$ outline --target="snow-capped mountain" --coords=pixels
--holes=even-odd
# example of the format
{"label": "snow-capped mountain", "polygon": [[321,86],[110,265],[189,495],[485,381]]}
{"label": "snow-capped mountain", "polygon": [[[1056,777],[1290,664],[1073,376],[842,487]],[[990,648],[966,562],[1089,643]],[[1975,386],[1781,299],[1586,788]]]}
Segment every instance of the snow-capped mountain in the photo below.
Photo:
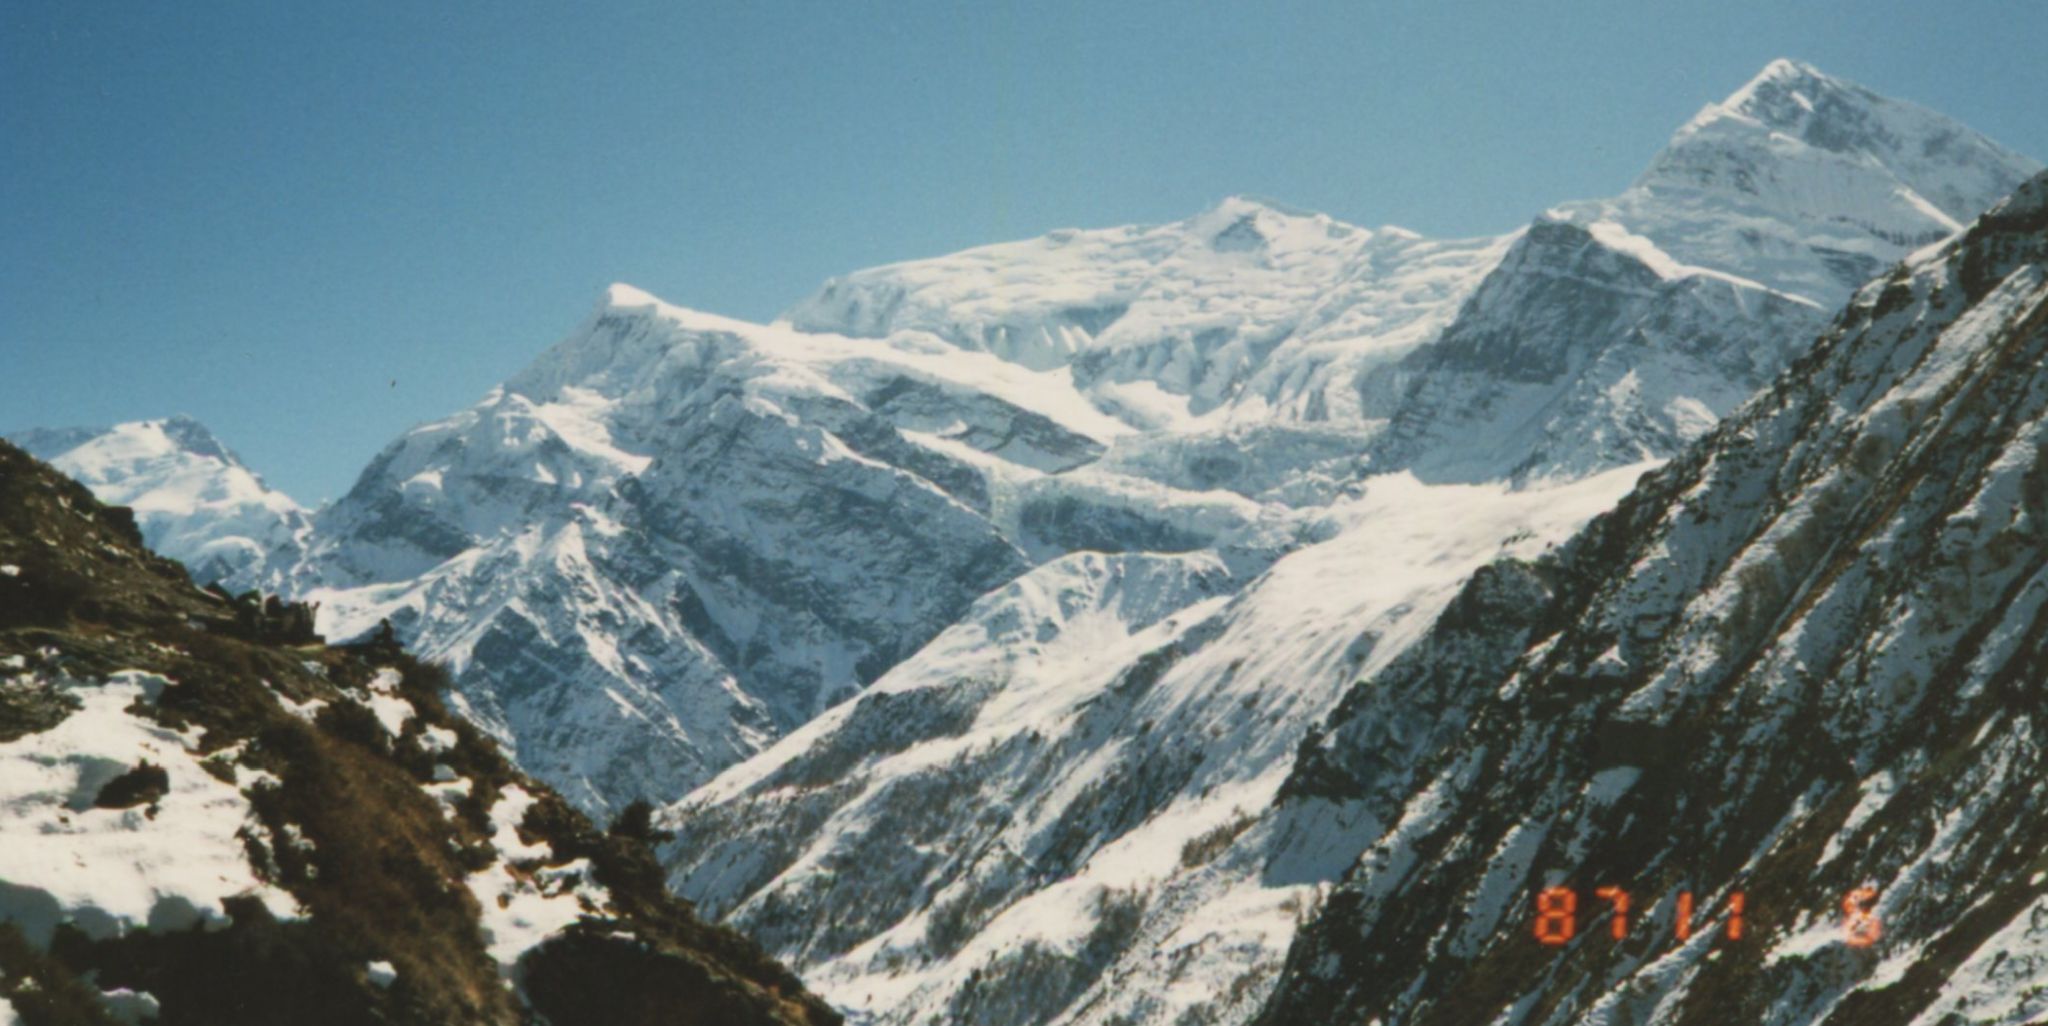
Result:
{"label": "snow-capped mountain", "polygon": [[[1295,502],[1298,548],[1221,597],[1215,568],[1131,555],[1059,559],[992,597],[859,699],[828,714],[669,810],[680,839],[666,850],[678,890],[754,932],[836,1001],[879,1022],[1110,1023],[1245,1022],[1261,1005],[1297,927],[1379,827],[1353,809],[1310,820],[1271,811],[1286,774],[1283,758],[1336,703],[1345,683],[1395,661],[1439,613],[1483,621],[1532,601],[1528,588],[1489,569],[1461,598],[1458,585],[1493,553],[1539,552],[1627,489],[1636,471],[1598,472],[1675,453],[1782,369],[1826,323],[1819,301],[1750,278],[1736,249],[1722,268],[1681,261],[1616,220],[1553,214],[1498,246],[1499,261],[1420,345],[1360,361],[1349,384],[1367,457],[1315,466],[1342,483],[1371,470],[1411,469],[1427,481],[1523,483],[1430,486],[1398,474],[1324,490],[1262,481],[1238,491]],[[1211,487],[1264,466],[1312,466],[1299,458],[1262,459],[1280,429],[1233,426],[1220,405],[1181,431],[1119,437],[1097,466],[1182,482],[1206,463]],[[936,279],[945,259],[864,273],[863,296],[898,295],[891,278]],[[923,310],[914,316],[962,349],[983,337]],[[1136,580],[1150,599],[1135,616],[1125,590]],[[1185,608],[1162,613],[1159,592],[1185,594]],[[826,325],[808,305],[791,315],[795,324]],[[1090,350],[1068,332],[1074,367]]]}
{"label": "snow-capped mountain", "polygon": [[[572,335],[473,407],[396,439],[314,523],[310,541],[274,551],[259,573],[321,604],[321,630],[351,638],[389,618],[417,652],[454,672],[456,706],[586,811],[689,795],[663,813],[680,838],[662,851],[681,893],[749,928],[834,1000],[880,1023],[1244,1023],[1271,993],[1297,929],[1382,825],[1366,807],[1306,805],[1297,752],[1359,677],[1398,674],[1432,623],[1514,621],[1545,596],[1495,558],[1539,559],[1798,358],[1860,278],[1955,229],[2036,168],[1952,121],[1783,61],[1682,128],[1624,196],[1564,205],[1500,237],[1442,242],[1239,198],[1172,225],[1068,232],[845,275],[765,327],[684,310],[618,285]],[[1393,717],[1383,735],[1429,758],[1429,726]]]}
{"label": "snow-capped mountain", "polygon": [[873,338],[923,333],[965,350],[990,353],[1035,370],[1071,367],[1074,381],[1097,405],[1142,428],[1187,429],[1205,422],[1358,421],[1368,417],[1354,383],[1363,370],[1406,354],[1435,336],[1501,255],[1508,238],[1437,242],[1396,227],[1369,230],[1260,200],[1234,197],[1190,219],[1162,226],[1060,231],[1038,239],[988,246],[944,257],[885,266],[834,279],[782,317],[799,330]]}
{"label": "snow-capped mountain", "polygon": [[[1037,537],[1082,528],[1095,503],[1087,492],[1042,518],[1031,511],[1066,494],[1038,487],[1055,472],[1090,461],[1126,427],[1060,385],[1065,373],[1034,373],[991,357],[807,335],[688,312],[619,286],[581,329],[470,411],[412,431],[382,453],[347,495],[319,515],[312,561],[322,575],[323,626],[345,638],[390,618],[424,655],[452,666],[470,713],[507,741],[529,768],[591,808],[644,796],[674,796],[813,717],[913,652],[987,591],[1027,570],[1031,561],[1015,541],[1031,521]],[[1202,521],[1199,507],[1178,528],[1198,545],[1256,515],[1243,500]]]}
{"label": "snow-capped mountain", "polygon": [[189,417],[123,423],[107,428],[35,429],[9,435],[10,440],[89,487],[100,500],[133,509],[146,542],[157,552],[181,561],[199,583],[219,582],[235,592],[259,586],[271,591],[286,590],[282,581],[264,575],[265,563],[288,565],[303,546],[310,524],[308,514],[285,494],[271,489],[205,427]]}
{"label": "snow-capped mountain", "polygon": [[1368,373],[1362,391],[1391,424],[1370,446],[1375,469],[1411,469],[1428,480],[1473,481],[1573,475],[1631,460],[1670,455],[1767,382],[1859,285],[1910,251],[1951,234],[2042,166],[1931,110],[1889,99],[1796,62],[1779,59],[1721,103],[1710,104],[1677,132],[1628,192],[1608,200],[1564,204],[1540,217],[1521,237],[1436,343]]}
{"label": "snow-capped mountain", "polygon": [[[1549,559],[1498,564],[1491,575],[1522,596],[1482,618],[1446,618],[1400,662],[1354,687],[1318,742],[1305,748],[1279,815],[1294,824],[1369,822],[1370,843],[1291,956],[1284,979],[1260,1022],[2024,1024],[2048,1017],[2048,819],[2038,786],[2048,745],[2040,724],[2048,592],[2048,493],[2041,488],[2048,433],[2048,175],[2040,175],[1960,237],[1927,250],[1865,287],[1794,371]],[[1637,897],[1622,939],[1593,928],[1553,950],[1534,940],[1532,898],[1550,887],[1622,887]],[[1679,933],[1680,894],[1693,895],[1689,938]],[[1741,938],[1728,937],[1735,893],[1743,894]]]}
{"label": "snow-capped mountain", "polygon": [[1610,220],[1649,240],[1680,263],[1740,272],[1753,281],[1836,308],[1847,294],[1910,250],[1949,236],[2039,168],[2039,163],[2011,152],[1939,113],[1885,97],[1796,61],[1778,60],[1726,100],[1706,107],[1680,130],[1631,189],[1613,200],[1566,205],[1558,213],[1588,227]]}
{"label": "snow-capped mountain", "polygon": [[[1371,231],[1241,198],[1172,226],[1072,232],[863,271],[834,280],[784,316],[795,328],[873,338],[911,331],[1036,367],[1070,366],[1084,395],[1146,431],[1122,446],[1144,456],[1176,451],[1197,463],[1149,468],[1197,481],[1216,463],[1297,469],[1305,431],[1323,448],[1365,453],[1374,473],[1411,468],[1426,479],[1464,482],[1578,474],[1675,451],[1772,378],[1798,341],[1818,332],[1855,286],[1914,249],[1950,234],[2041,166],[1940,115],[1783,59],[1681,128],[1630,190],[1613,199],[1563,204],[1523,231],[1489,239],[1439,243],[1395,227]],[[1349,470],[1324,463],[1266,495],[1322,503],[1331,493],[1307,483]]]}

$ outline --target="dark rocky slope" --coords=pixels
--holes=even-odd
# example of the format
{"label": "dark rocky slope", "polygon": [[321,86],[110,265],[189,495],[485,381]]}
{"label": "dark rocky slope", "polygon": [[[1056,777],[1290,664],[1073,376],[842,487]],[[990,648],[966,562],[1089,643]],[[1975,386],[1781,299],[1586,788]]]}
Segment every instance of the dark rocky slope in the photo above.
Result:
{"label": "dark rocky slope", "polygon": [[[1832,328],[1774,385],[1548,559],[1497,565],[1474,579],[1425,640],[1353,692],[1302,753],[1279,814],[1300,820],[1369,814],[1379,834],[1296,945],[1260,1022],[1424,1024],[2015,1024],[2048,1021],[2048,731],[2041,718],[2048,685],[2048,176],[2035,177],[1955,240],[1920,254],[1860,291]],[[1554,885],[1578,892],[1577,936],[1556,948],[1534,937],[1536,893]],[[1614,940],[1600,886],[1621,886],[1634,897],[1626,937]],[[1679,894],[1695,899],[1691,938],[1676,940]],[[1726,937],[1735,893],[1744,896],[1743,937]]]}

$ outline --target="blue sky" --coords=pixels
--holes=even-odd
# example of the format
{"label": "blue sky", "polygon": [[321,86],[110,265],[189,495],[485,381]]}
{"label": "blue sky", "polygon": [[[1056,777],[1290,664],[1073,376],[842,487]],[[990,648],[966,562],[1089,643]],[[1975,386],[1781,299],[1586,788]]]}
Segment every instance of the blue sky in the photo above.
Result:
{"label": "blue sky", "polygon": [[101,423],[186,412],[208,423],[274,483],[308,504],[341,493],[376,450],[410,425],[461,409],[574,327],[609,281],[629,281],[679,304],[764,320],[835,273],[1054,229],[1179,219],[1233,192],[1269,196],[1367,225],[1394,223],[1437,236],[1505,232],[1554,202],[1620,191],[1681,121],[1782,55],[1953,115],[2024,154],[2048,159],[2048,4],[2025,0],[1667,4],[1652,2],[894,3],[381,3],[318,5],[83,0],[0,5],[0,428]]}

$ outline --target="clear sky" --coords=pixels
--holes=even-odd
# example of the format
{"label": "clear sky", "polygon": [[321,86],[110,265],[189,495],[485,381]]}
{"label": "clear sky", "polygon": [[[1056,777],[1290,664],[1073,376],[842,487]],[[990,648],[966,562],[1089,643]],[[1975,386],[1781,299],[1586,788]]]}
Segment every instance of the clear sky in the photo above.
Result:
{"label": "clear sky", "polygon": [[1781,55],[1946,112],[2026,155],[2048,159],[2048,4],[2038,0],[1450,2],[755,2],[569,3],[520,0],[313,4],[144,0],[0,2],[0,428],[103,423],[186,412],[209,424],[272,482],[308,504],[342,493],[371,455],[408,426],[464,408],[576,325],[610,281],[629,281],[681,305],[766,320],[834,273],[1056,229],[1180,219],[1234,192],[1271,197],[1356,222],[1455,236],[1509,231],[1552,203],[1619,192],[1680,123]]}

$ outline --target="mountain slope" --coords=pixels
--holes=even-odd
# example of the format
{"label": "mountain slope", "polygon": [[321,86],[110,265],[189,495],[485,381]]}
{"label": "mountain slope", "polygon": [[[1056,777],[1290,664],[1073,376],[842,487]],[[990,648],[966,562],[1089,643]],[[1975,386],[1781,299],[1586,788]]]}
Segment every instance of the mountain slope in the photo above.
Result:
{"label": "mountain slope", "polygon": [[[1400,663],[1357,687],[1295,769],[1286,815],[1367,817],[1377,835],[1301,941],[1261,1022],[2024,1023],[2048,1013],[2048,946],[2039,927],[2048,904],[2048,822],[2036,787],[2048,750],[2036,719],[2048,639],[2041,612],[2048,594],[2048,469],[2048,174],[2034,178],[1957,240],[1928,250],[1859,292],[1833,329],[1774,387],[1641,487],[1553,559],[1498,568],[1536,597],[1484,621],[1444,621]],[[1638,926],[1620,941],[1593,927],[1555,951],[1532,938],[1531,899],[1543,886],[1622,886],[1637,896]],[[1850,945],[1843,903],[1876,916],[1875,944]],[[1677,894],[1698,896],[1691,940],[1673,941]],[[1735,891],[1746,900],[1743,938],[1722,937]]]}
{"label": "mountain slope", "polygon": [[1641,458],[1670,456],[1774,377],[1857,286],[1920,246],[1945,238],[2041,168],[1949,118],[1788,60],[1778,60],[1720,103],[1711,104],[1677,132],[1631,189],[1612,199],[1565,204],[1538,219],[1514,244],[1435,343],[1368,372],[1359,387],[1391,426],[1371,440],[1372,468],[1409,469],[1428,480],[1469,481],[1568,476]]}
{"label": "mountain slope", "polygon": [[139,1015],[161,1023],[532,1023],[667,1023],[681,1006],[729,1023],[829,1024],[840,1020],[736,933],[703,924],[662,889],[640,826],[600,833],[550,791],[514,770],[483,737],[440,705],[444,676],[383,642],[348,649],[323,647],[291,610],[242,608],[190,584],[182,567],[146,552],[133,518],[10,445],[0,442],[0,837],[0,1010],[28,1024],[132,1022]]}
{"label": "mountain slope", "polygon": [[1410,470],[1427,480],[1463,482],[1571,478],[1636,461],[1670,456],[1771,379],[1818,326],[1822,311],[1809,301],[1707,269],[1679,267],[1640,238],[1609,222],[1586,229],[1569,222],[1545,220],[1526,231],[1435,343],[1367,376],[1367,390],[1396,393],[1388,428],[1371,440],[1369,467]]}
{"label": "mountain slope", "polygon": [[[988,357],[804,335],[678,310],[621,285],[583,328],[468,412],[416,429],[383,452],[346,496],[321,514],[311,560],[325,630],[352,637],[388,617],[424,656],[452,667],[467,711],[515,750],[521,762],[589,809],[678,793],[788,731],[875,678],[946,626],[979,595],[1027,569],[1026,534],[1042,547],[1090,523],[1090,510],[1119,501],[1114,481],[1080,489],[1043,485],[1053,472],[1092,461],[1123,427],[1063,387],[1064,373],[1036,374]],[[1199,502],[1173,528],[1198,545],[1257,509],[1203,518]],[[1149,511],[1130,516],[1140,527],[1174,507],[1166,490],[1154,489]]]}
{"label": "mountain slope", "polygon": [[[883,1022],[1037,1023],[1129,1011],[1170,1019],[1271,974],[1312,887],[1264,886],[1232,865],[1208,864],[1275,797],[1298,740],[1348,680],[1388,659],[1452,597],[1462,576],[1505,551],[1532,555],[1611,503],[1637,473],[1626,469],[1565,488],[1512,491],[1498,485],[1437,488],[1390,476],[1329,514],[1334,537],[1291,553],[1241,589],[1213,555],[1080,554],[1045,565],[984,598],[957,624],[875,684],[667,812],[678,839],[663,851],[676,889],[778,952],[834,1001]],[[1156,952],[1178,949],[1176,999]]]}
{"label": "mountain slope", "polygon": [[219,582],[234,592],[259,587],[278,591],[283,582],[262,575],[265,562],[286,562],[303,547],[311,522],[305,511],[288,497],[271,489],[200,423],[182,416],[167,419],[126,423],[107,428],[37,429],[10,435],[11,441],[89,487],[104,502],[134,509],[146,543],[155,551],[185,564],[199,583]]}

